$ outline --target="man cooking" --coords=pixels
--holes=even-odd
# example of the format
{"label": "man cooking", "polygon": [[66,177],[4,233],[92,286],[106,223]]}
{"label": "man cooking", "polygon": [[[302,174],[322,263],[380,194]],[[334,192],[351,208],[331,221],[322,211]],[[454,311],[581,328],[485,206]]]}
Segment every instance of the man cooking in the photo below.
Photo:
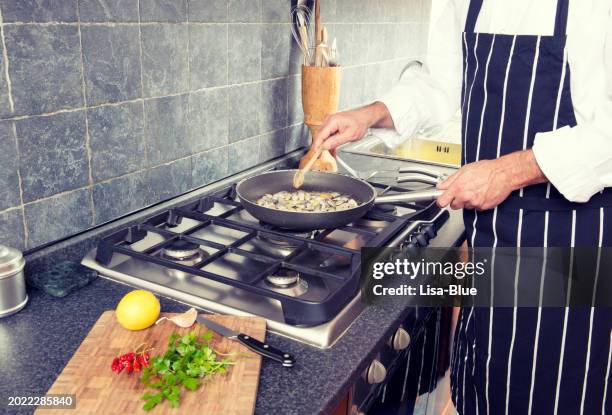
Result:
{"label": "man cooking", "polygon": [[[612,0],[434,0],[428,53],[424,71],[407,73],[396,87],[377,103],[329,116],[313,143],[331,150],[344,143],[362,138],[370,127],[389,129],[381,137],[388,146],[395,146],[421,130],[445,124],[460,107],[462,115],[462,168],[438,186],[445,192],[438,199],[439,206],[463,210],[469,247],[537,247],[612,246]],[[460,414],[601,414],[612,411],[610,376],[612,315],[609,309],[567,308],[463,308],[456,331],[451,379],[452,398]]]}

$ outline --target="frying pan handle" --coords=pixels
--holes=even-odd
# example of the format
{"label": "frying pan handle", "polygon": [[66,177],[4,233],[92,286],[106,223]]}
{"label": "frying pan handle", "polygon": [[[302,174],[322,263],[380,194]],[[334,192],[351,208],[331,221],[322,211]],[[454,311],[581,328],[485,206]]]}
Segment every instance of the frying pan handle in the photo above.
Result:
{"label": "frying pan handle", "polygon": [[419,202],[432,201],[436,199],[444,193],[444,190],[434,189],[428,189],[428,190],[405,192],[407,193],[402,193],[384,196],[380,196],[375,199],[375,204],[394,203],[410,203]]}
{"label": "frying pan handle", "polygon": [[440,178],[434,178],[427,175],[422,174],[410,173],[412,174],[407,174],[403,176],[400,176],[396,178],[397,183],[422,183],[432,185],[434,186],[441,182]]}

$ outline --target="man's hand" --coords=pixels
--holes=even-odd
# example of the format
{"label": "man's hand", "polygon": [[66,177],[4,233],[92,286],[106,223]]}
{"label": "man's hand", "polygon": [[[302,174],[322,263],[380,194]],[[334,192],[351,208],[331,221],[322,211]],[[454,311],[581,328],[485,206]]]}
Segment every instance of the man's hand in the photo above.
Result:
{"label": "man's hand", "polygon": [[509,154],[494,160],[485,160],[467,164],[443,182],[439,184],[438,188],[446,191],[438,198],[437,202],[440,207],[445,207],[449,205],[453,209],[467,209],[486,210],[494,208],[504,201],[513,191],[529,185],[546,182],[546,178],[540,169],[531,149]]}
{"label": "man's hand", "polygon": [[337,147],[348,142],[359,140],[367,133],[368,129],[373,126],[385,128],[392,128],[393,124],[391,117],[385,105],[379,102],[376,102],[372,104],[361,108],[329,115],[314,139],[312,147],[315,149],[322,145],[326,150],[333,150]]}

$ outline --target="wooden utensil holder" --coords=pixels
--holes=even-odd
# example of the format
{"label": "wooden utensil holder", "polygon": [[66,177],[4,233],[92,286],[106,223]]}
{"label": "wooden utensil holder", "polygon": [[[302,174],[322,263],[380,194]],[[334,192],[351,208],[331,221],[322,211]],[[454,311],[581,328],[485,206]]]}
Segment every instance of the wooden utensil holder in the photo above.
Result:
{"label": "wooden utensil holder", "polygon": [[[304,114],[304,122],[309,127],[311,134],[311,140],[315,136],[328,115],[336,113],[338,109],[340,93],[341,73],[341,67],[326,67],[302,66],[302,102]],[[322,155],[313,167],[313,170],[333,171],[337,171],[337,166],[334,159],[328,151],[324,151]],[[311,149],[302,160],[299,167],[302,167],[314,153]]]}

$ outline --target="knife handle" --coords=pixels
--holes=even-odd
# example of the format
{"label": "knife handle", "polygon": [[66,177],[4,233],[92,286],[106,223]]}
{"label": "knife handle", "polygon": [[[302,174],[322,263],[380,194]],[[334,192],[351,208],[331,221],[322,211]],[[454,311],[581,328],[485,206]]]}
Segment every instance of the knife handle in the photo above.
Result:
{"label": "knife handle", "polygon": [[287,367],[292,367],[296,361],[291,355],[249,336],[244,334],[238,334],[236,339],[242,343],[242,344],[258,354],[276,361]]}

